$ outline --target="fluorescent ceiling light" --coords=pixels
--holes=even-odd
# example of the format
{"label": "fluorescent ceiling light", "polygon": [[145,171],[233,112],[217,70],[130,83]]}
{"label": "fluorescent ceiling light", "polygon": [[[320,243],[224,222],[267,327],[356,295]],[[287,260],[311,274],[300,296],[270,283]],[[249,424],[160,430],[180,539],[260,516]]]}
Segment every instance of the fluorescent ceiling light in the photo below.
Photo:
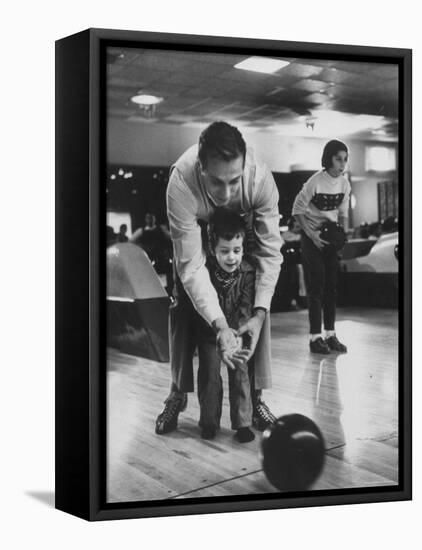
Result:
{"label": "fluorescent ceiling light", "polygon": [[[269,129],[286,136],[302,136],[318,138],[332,138],[335,136],[350,136],[362,132],[371,132],[375,128],[380,129],[386,123],[386,119],[382,116],[374,115],[355,115],[336,111],[322,110],[313,110],[311,116],[302,116],[297,118],[296,121],[273,125]],[[313,118],[314,126],[313,131],[310,127],[306,128],[306,119]]]}
{"label": "fluorescent ceiling light", "polygon": [[235,65],[234,68],[252,71],[269,74],[274,73],[280,69],[290,64],[288,61],[281,60],[264,57],[253,56]]}
{"label": "fluorescent ceiling light", "polygon": [[139,94],[141,95],[132,96],[131,101],[142,106],[148,106],[155,105],[163,101],[163,98],[151,95]]}

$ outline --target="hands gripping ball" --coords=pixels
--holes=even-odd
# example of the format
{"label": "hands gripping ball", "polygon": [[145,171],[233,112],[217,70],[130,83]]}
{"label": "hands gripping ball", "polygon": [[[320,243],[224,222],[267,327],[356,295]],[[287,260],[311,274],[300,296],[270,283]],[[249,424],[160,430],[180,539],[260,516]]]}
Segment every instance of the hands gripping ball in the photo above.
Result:
{"label": "hands gripping ball", "polygon": [[321,226],[320,231],[320,238],[325,241],[329,243],[326,247],[330,247],[336,250],[336,251],[340,251],[344,246],[347,240],[347,238],[343,228],[339,224],[335,222],[326,222]]}

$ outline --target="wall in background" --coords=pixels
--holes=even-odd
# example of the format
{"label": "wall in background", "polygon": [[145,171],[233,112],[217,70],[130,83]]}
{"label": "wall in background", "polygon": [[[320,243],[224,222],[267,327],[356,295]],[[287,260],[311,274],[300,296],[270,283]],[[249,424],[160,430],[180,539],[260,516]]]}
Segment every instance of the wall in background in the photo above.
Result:
{"label": "wall in background", "polygon": [[[108,162],[115,164],[121,163],[129,165],[156,166],[163,166],[170,165],[190,146],[198,142],[199,135],[203,128],[168,124],[157,124],[145,122],[131,122],[114,118],[110,118],[108,122]],[[260,158],[266,162],[272,171],[279,172],[289,172],[293,169],[314,170],[319,169],[322,150],[327,140],[319,138],[287,137],[276,133],[252,131],[246,128],[241,130],[248,144],[255,149]],[[369,142],[349,140],[346,137],[342,139],[348,144],[350,151],[350,164],[351,172],[357,176],[363,176],[365,172],[365,148]],[[370,142],[373,145],[383,145],[378,142]],[[395,147],[394,142],[387,145]]]}
{"label": "wall in background", "polygon": [[[145,122],[132,122],[111,118],[108,122],[108,163],[135,166],[159,166],[168,167],[191,145],[197,143],[202,128],[165,124],[156,124]],[[273,172],[286,173],[293,171],[315,171],[320,169],[320,161],[323,148],[327,140],[319,138],[287,137],[275,133],[251,131],[243,128],[242,132],[247,143],[254,148],[260,158],[265,161]],[[376,221],[378,217],[377,182],[386,178],[383,174],[366,173],[365,168],[365,149],[367,145],[385,145],[396,148],[394,143],[367,142],[351,140],[344,138],[349,148],[350,158],[349,168],[351,176],[352,190],[356,199],[356,205],[353,212],[353,225],[356,226],[365,221]]]}
{"label": "wall in background", "polygon": [[352,222],[354,227],[358,226],[362,223],[368,222],[369,223],[378,221],[378,195],[377,186],[378,178],[370,177],[362,181],[356,182],[352,182],[352,192],[356,200],[356,206],[352,212]]}

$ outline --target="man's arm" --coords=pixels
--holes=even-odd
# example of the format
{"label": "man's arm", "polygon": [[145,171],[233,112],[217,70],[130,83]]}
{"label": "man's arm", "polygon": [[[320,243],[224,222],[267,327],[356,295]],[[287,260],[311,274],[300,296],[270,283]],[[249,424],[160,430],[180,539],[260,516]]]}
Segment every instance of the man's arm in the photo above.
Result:
{"label": "man's arm", "polygon": [[238,329],[238,335],[247,334],[250,341],[250,351],[246,361],[254,353],[265,318],[270,310],[271,302],[278,279],[281,265],[283,260],[281,253],[282,240],[279,228],[279,221],[280,217],[278,206],[279,194],[273,177],[268,167],[261,167],[262,171],[259,180],[255,185],[253,198],[255,250],[253,254],[258,264],[256,275],[254,308],[252,317]]}
{"label": "man's arm", "polygon": [[256,247],[253,254],[258,264],[256,273],[255,296],[254,307],[269,311],[275,287],[277,283],[283,258],[280,250],[283,243],[280,233],[279,224],[280,217],[278,205],[279,195],[274,179],[269,169],[265,167],[259,181],[256,185],[253,198],[254,222],[254,234]]}
{"label": "man's arm", "polygon": [[216,319],[225,318],[220,307],[217,294],[210,280],[209,273],[205,265],[206,259],[202,244],[201,230],[196,215],[197,207],[196,200],[192,193],[177,170],[173,169],[170,178],[167,191],[167,212],[169,220],[170,232],[173,245],[176,269],[185,290],[199,314],[211,325]]}
{"label": "man's arm", "polygon": [[205,263],[205,256],[202,245],[201,230],[196,217],[196,201],[183,179],[176,169],[172,170],[167,191],[167,210],[177,272],[187,294],[198,312],[213,328],[216,334],[217,345],[221,358],[229,367],[234,368],[234,364],[231,360],[231,350],[236,346],[236,340],[233,332],[229,327],[219,304],[217,294],[210,280],[209,273]]}

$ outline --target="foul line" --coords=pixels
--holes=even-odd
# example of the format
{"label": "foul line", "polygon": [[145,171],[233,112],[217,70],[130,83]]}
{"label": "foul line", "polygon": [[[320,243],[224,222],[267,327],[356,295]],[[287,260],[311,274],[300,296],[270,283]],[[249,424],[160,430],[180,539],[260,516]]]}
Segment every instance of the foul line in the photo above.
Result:
{"label": "foul line", "polygon": [[[169,500],[195,493],[201,491],[205,489],[219,485],[223,485],[225,483],[232,481],[255,474],[263,471],[262,467],[261,469],[256,470],[252,471],[219,481],[202,486],[196,489],[194,489],[174,495],[168,498]],[[332,451],[345,446],[345,443],[326,449],[325,453]]]}

